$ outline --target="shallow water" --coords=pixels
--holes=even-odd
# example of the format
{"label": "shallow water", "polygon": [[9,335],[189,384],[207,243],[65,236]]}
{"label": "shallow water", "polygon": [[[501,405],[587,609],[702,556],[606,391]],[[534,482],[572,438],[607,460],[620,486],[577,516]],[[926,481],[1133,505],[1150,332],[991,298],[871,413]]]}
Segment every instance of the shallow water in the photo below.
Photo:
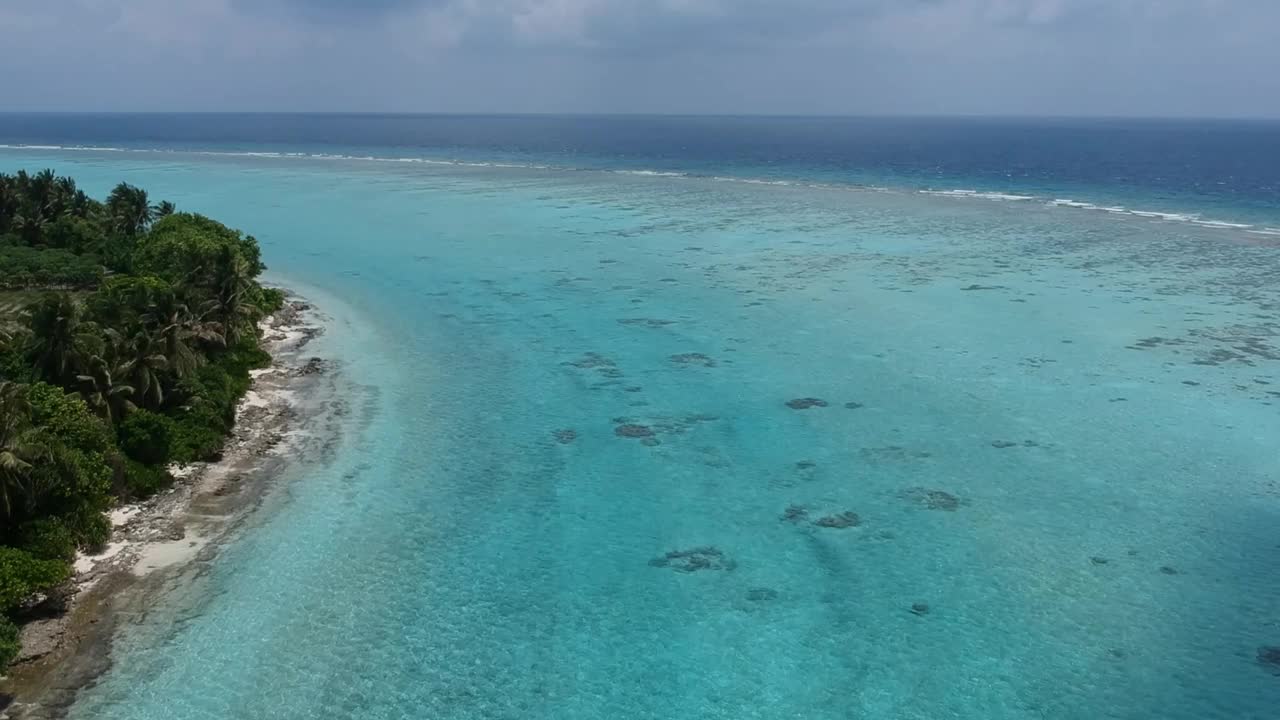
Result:
{"label": "shallow water", "polygon": [[1280,704],[1280,679],[1255,660],[1259,645],[1280,645],[1280,452],[1280,249],[1244,232],[1024,203],[814,187],[758,186],[693,178],[250,157],[2,150],[0,169],[56,167],[99,194],[122,178],[256,234],[274,274],[338,318],[315,351],[339,357],[353,381],[345,440],[333,455],[301,462],[252,524],[199,578],[122,633],[112,670],[71,709],[73,719],[248,718],[1126,718],[1271,718]]}

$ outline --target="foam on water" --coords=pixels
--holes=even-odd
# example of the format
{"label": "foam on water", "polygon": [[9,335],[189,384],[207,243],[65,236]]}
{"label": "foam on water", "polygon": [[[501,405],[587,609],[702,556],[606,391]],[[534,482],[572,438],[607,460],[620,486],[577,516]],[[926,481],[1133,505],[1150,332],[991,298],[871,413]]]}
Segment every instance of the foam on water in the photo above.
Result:
{"label": "foam on water", "polygon": [[110,671],[71,709],[74,720],[393,718],[860,718],[1264,720],[1280,705],[1280,679],[1257,659],[1259,646],[1279,645],[1280,576],[1275,570],[1280,382],[1279,249],[1188,222],[964,196],[846,190],[614,173],[397,163],[18,151],[0,154],[0,168],[56,166],[99,194],[121,179],[249,230],[262,241],[266,261],[343,320],[316,348],[339,356],[353,379],[343,443],[298,465],[251,525],[207,569],[121,633]]}
{"label": "foam on water", "polygon": [[[627,176],[697,181],[709,180],[736,184],[807,188],[833,190],[890,192],[907,191],[941,197],[1011,202],[1045,200],[1038,195],[968,189],[930,189],[892,188],[858,182],[820,182],[808,180],[716,175],[653,169],[606,169],[537,163],[482,161],[414,156],[397,157],[317,152],[246,151],[154,148],[132,148],[101,146],[22,145],[0,144],[0,149],[72,152],[141,153],[236,158],[292,159],[318,161],[354,161],[374,163],[401,163],[448,167],[484,169],[488,168],[561,172],[607,173]],[[1187,222],[1204,227],[1226,230],[1247,230],[1254,228],[1254,224],[1214,219],[1203,219],[1199,213],[1186,213],[1125,208],[1067,199],[1051,199],[1044,202],[1048,206],[1099,211],[1115,214],[1126,214],[1159,221]]]}

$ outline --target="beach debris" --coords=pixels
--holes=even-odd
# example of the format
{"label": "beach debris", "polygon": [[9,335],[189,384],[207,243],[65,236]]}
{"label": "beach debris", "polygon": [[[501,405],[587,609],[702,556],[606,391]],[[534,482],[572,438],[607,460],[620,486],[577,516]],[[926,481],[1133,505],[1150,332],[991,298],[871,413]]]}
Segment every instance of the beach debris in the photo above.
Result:
{"label": "beach debris", "polygon": [[846,529],[860,525],[860,517],[854,512],[850,511],[846,511],[834,515],[824,516],[813,523],[819,527],[837,529]]}
{"label": "beach debris", "polygon": [[808,510],[803,506],[795,504],[790,504],[784,511],[781,517],[781,520],[795,524],[807,519],[808,515]]}
{"label": "beach debris", "polygon": [[629,438],[652,438],[655,433],[651,427],[644,425],[628,423],[619,425],[615,429],[615,434],[620,437]]}
{"label": "beach debris", "polygon": [[918,603],[913,604],[910,609],[911,613],[917,616],[924,616],[930,612],[930,606],[926,603]]}
{"label": "beach debris", "polygon": [[958,510],[964,501],[952,494],[945,491],[920,487],[914,487],[902,491],[901,496],[923,506],[927,509],[951,512]]}
{"label": "beach debris", "polygon": [[677,364],[684,365],[699,365],[705,367],[715,367],[716,363],[713,359],[706,355],[701,353],[684,353],[670,356],[671,361]]}
{"label": "beach debris", "polygon": [[655,567],[669,568],[678,572],[691,573],[703,570],[716,570],[731,571],[736,567],[736,563],[725,556],[723,552],[714,546],[704,546],[685,550],[679,550],[667,552],[663,556],[654,558],[649,561],[649,565]]}
{"label": "beach debris", "polygon": [[1273,674],[1280,676],[1280,646],[1260,646],[1257,650],[1256,656],[1257,662]]}
{"label": "beach debris", "polygon": [[766,587],[753,587],[748,590],[746,594],[746,599],[751,602],[759,603],[770,602],[776,600],[780,594],[776,590]]}
{"label": "beach debris", "polygon": [[575,441],[577,437],[577,432],[572,429],[560,429],[553,432],[554,439],[561,444],[569,444]]}
{"label": "beach debris", "polygon": [[791,399],[786,402],[787,407],[796,410],[803,410],[815,407],[823,408],[828,407],[829,403],[819,398],[809,397]]}

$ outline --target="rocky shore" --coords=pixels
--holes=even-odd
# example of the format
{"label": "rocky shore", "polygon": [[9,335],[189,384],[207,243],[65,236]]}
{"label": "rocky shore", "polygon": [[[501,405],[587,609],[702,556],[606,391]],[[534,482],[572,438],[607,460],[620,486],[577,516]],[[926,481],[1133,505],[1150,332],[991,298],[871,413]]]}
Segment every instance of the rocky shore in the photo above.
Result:
{"label": "rocky shore", "polygon": [[263,346],[274,358],[270,367],[254,371],[253,384],[237,407],[237,423],[218,461],[171,468],[176,480],[171,488],[143,502],[118,507],[110,514],[114,528],[111,541],[99,554],[77,557],[74,577],[60,603],[63,611],[25,623],[22,633],[23,653],[0,681],[0,720],[31,720],[61,717],[77,692],[109,667],[112,636],[123,618],[145,611],[167,588],[181,582],[185,572],[210,559],[243,518],[257,506],[291,457],[295,457],[303,445],[316,439],[304,431],[315,414],[338,411],[324,403],[302,402],[303,398],[322,397],[321,386],[335,386],[330,361],[305,353],[309,342],[324,331],[323,317],[309,304],[291,295],[281,310],[262,322]]}

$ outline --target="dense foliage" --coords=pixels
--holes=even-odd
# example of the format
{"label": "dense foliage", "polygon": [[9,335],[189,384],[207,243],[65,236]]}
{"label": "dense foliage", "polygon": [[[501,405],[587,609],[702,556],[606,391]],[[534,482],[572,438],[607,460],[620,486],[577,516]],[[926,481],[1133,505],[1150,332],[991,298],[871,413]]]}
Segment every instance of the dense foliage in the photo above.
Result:
{"label": "dense foliage", "polygon": [[104,513],[117,501],[148,496],[171,482],[168,465],[216,457],[234,421],[236,403],[249,386],[249,370],[270,360],[260,347],[256,321],[279,307],[283,296],[255,282],[263,268],[256,240],[204,216],[175,212],[171,203],[151,204],[144,190],[120,183],[103,203],[90,198],[70,180],[45,171],[35,174],[0,175],[0,289],[40,290],[15,318],[0,317],[0,671],[17,651],[15,612],[66,581],[75,551],[99,547],[109,538],[110,524]]}

